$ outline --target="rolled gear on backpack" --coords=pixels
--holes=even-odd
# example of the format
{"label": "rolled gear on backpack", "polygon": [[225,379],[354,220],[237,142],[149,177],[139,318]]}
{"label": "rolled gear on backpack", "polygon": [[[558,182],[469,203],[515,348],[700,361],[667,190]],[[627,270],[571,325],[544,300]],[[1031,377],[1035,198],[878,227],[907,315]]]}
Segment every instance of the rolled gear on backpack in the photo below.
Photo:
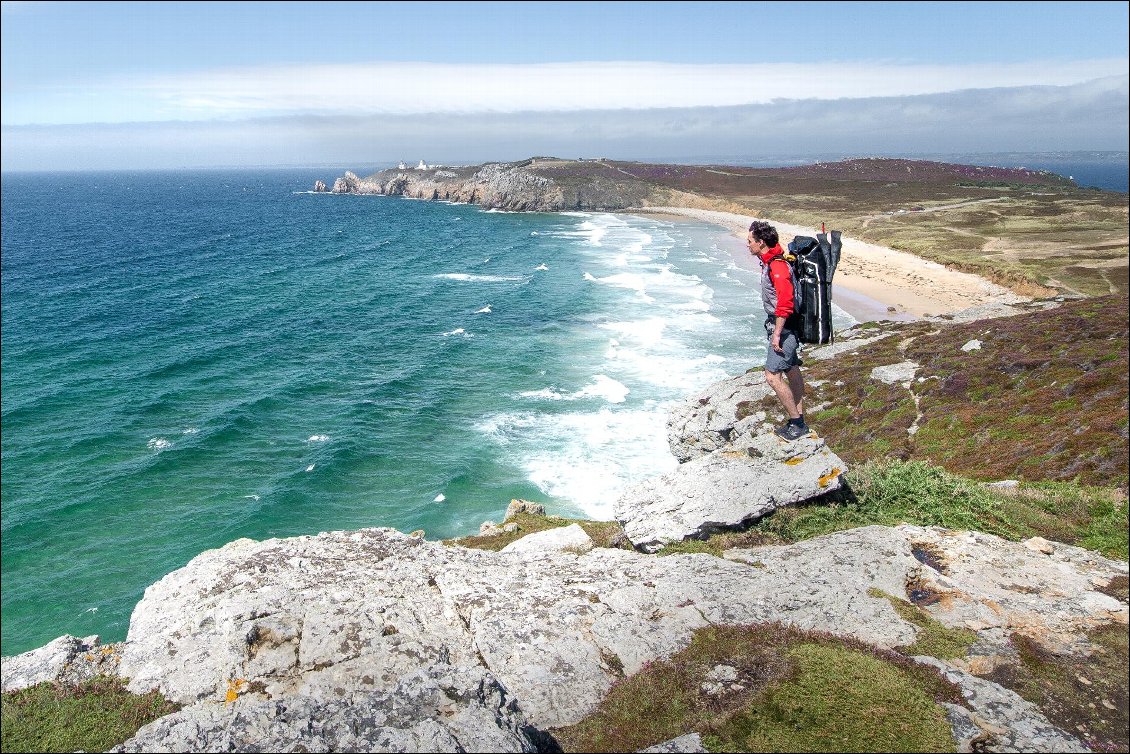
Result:
{"label": "rolled gear on backpack", "polygon": [[789,244],[786,259],[793,268],[796,285],[796,312],[789,318],[788,326],[796,332],[800,342],[810,344],[826,344],[834,341],[831,313],[831,277],[839,260],[839,232],[833,231],[833,242],[829,243],[824,233],[819,234],[819,240],[804,236],[798,236]]}
{"label": "rolled gear on backpack", "polygon": [[840,231],[834,230],[830,232],[831,240],[828,240],[828,236],[824,232],[817,235],[818,242],[825,262],[827,274],[827,280],[830,286],[833,279],[835,270],[838,265],[840,259],[842,244]]}

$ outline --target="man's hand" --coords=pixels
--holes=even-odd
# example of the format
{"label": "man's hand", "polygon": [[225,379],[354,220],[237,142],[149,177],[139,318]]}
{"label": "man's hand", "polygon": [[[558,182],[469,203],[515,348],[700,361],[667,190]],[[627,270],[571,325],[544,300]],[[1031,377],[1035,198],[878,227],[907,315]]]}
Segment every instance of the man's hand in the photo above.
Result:
{"label": "man's hand", "polygon": [[785,321],[785,318],[778,316],[775,320],[775,325],[771,340],[771,346],[776,353],[783,353],[783,349],[781,346],[780,342]]}

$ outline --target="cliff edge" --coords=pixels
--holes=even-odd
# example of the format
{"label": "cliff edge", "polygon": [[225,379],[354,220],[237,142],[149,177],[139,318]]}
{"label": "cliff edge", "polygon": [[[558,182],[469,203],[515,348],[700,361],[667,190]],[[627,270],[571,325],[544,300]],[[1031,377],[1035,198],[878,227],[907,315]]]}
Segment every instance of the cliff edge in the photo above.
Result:
{"label": "cliff edge", "polygon": [[[348,750],[383,751],[560,751],[557,732],[589,717],[614,687],[687,648],[697,634],[710,627],[783,625],[892,653],[935,674],[956,689],[955,701],[942,704],[955,749],[969,751],[1089,751],[1088,743],[1000,681],[1028,647],[1084,663],[1098,651],[1092,632],[1127,625],[1127,562],[1037,536],[1018,541],[973,531],[907,524],[859,527],[787,544],[731,547],[722,554],[651,555],[646,550],[744,527],[779,507],[819,503],[852,472],[823,439],[814,437],[789,445],[774,439],[763,380],[746,373],[713,386],[673,411],[667,429],[680,469],[627,490],[617,505],[617,516],[636,549],[597,546],[577,525],[531,534],[495,553],[379,528],[255,542],[245,538],[202,554],[148,588],[132,614],[127,641],[102,647],[96,637],[62,637],[39,649],[2,661],[4,691],[54,679],[73,680],[99,673],[119,674],[137,693],[155,688],[184,707],[146,726],[115,751]],[[1004,325],[958,317],[921,324],[857,328],[814,354],[814,362],[843,363],[870,351],[881,359],[864,382],[911,393],[923,422],[929,407],[914,387],[946,378],[888,358],[933,334],[954,348],[972,326],[984,335]],[[1062,301],[995,311],[1028,328]],[[965,637],[954,652],[931,650],[924,637],[937,630]],[[722,664],[710,673],[730,679]],[[702,749],[700,739],[676,745]],[[910,336],[899,327],[925,327]]]}

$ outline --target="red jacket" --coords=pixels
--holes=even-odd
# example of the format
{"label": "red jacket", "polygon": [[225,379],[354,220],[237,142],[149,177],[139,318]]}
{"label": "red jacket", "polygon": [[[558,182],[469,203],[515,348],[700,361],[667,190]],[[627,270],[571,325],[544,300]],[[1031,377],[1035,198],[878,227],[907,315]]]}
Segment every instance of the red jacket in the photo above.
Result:
{"label": "red jacket", "polygon": [[[779,243],[759,256],[763,269],[763,275],[766,268],[775,294],[775,304],[770,300],[765,301],[767,313],[773,307],[772,316],[788,317],[795,311],[795,298],[790,267],[783,257],[784,252]],[[768,299],[768,286],[763,286],[762,297]]]}

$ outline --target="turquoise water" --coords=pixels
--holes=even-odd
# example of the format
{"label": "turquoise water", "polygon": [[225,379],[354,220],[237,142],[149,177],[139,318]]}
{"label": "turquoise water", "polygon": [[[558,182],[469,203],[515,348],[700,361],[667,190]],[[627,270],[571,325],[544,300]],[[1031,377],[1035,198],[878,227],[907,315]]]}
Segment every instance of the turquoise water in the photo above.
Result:
{"label": "turquoise water", "polygon": [[124,639],[130,612],[146,586],[203,551],[243,536],[257,539],[372,526],[426,530],[429,539],[468,534],[486,519],[499,520],[512,497],[544,501],[554,513],[607,518],[624,486],[675,467],[664,437],[669,405],[700,388],[762,362],[755,264],[742,256],[741,244],[716,226],[610,214],[517,214],[394,198],[317,195],[306,191],[318,175],[305,171],[4,175],[2,209],[2,651],[6,656],[33,648],[63,633]]}

